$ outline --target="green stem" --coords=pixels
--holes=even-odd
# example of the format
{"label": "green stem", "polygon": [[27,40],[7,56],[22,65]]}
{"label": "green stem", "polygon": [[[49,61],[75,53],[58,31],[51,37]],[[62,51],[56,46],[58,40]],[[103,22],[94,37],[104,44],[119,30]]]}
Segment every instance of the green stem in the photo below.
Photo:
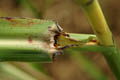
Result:
{"label": "green stem", "polygon": [[51,57],[50,56],[49,51],[47,51],[46,47],[45,47],[47,43],[47,40],[51,38],[48,30],[49,26],[55,26],[55,23],[53,21],[49,21],[36,19],[25,19],[13,18],[3,17],[5,18],[0,18],[0,61],[35,61],[46,62],[51,61]]}
{"label": "green stem", "polygon": [[100,42],[101,45],[105,45],[110,46],[108,45],[113,45],[112,35],[107,24],[101,9],[97,0],[90,0],[88,3],[87,1],[85,5],[82,5],[82,7],[85,13],[92,28]]}
{"label": "green stem", "polygon": [[114,50],[113,50],[110,52],[103,52],[103,54],[107,61],[113,72],[117,79],[118,80],[120,80],[120,53],[117,46],[113,46],[115,47]]}
{"label": "green stem", "polygon": [[[54,38],[53,40],[55,33],[54,33],[50,30],[54,30],[57,31],[58,27],[57,29],[55,22],[47,20],[31,19],[13,18],[7,17],[4,17],[0,18],[0,61],[33,61],[46,62],[50,62],[51,60],[51,55],[55,52],[53,51],[58,51],[52,46],[54,43]],[[88,40],[89,37],[95,37],[94,35],[80,34],[70,34],[71,37],[79,40],[84,41]],[[64,40],[62,43],[66,43]]]}
{"label": "green stem", "polygon": [[120,64],[120,54],[117,47],[115,45],[112,38],[112,35],[107,24],[101,9],[99,4],[97,0],[77,0],[79,4],[80,4],[84,11],[93,30],[96,35],[96,36],[98,39],[101,45],[106,46],[113,46],[117,49],[115,49],[111,52],[110,53],[108,52],[103,52],[103,54],[111,68],[114,74],[118,80],[120,80],[120,75],[119,77],[120,73],[120,66],[119,68]]}

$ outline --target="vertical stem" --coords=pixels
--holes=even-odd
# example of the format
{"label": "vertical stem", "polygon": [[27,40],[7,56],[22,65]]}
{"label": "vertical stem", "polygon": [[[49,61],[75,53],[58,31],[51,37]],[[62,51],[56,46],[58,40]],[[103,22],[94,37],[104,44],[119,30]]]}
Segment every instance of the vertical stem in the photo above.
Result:
{"label": "vertical stem", "polygon": [[103,54],[108,63],[111,68],[111,69],[118,80],[120,80],[120,75],[119,77],[120,73],[120,54],[118,49],[115,45],[112,38],[112,35],[107,24],[101,9],[99,4],[97,0],[76,0],[81,6],[83,9],[86,15],[91,26],[99,41],[101,45],[106,46],[112,46],[116,48],[111,52],[104,52]]}
{"label": "vertical stem", "polygon": [[97,0],[91,0],[91,2],[86,3],[88,4],[83,5],[84,11],[92,28],[95,33],[96,34],[98,39],[99,39],[101,45],[107,45],[105,46],[113,45],[112,35],[110,31],[106,21],[103,14],[101,9]]}
{"label": "vertical stem", "polygon": [[107,61],[107,62],[109,65],[114,74],[117,79],[118,80],[120,80],[120,53],[116,45],[115,48],[112,52],[104,52],[103,54],[105,58]]}

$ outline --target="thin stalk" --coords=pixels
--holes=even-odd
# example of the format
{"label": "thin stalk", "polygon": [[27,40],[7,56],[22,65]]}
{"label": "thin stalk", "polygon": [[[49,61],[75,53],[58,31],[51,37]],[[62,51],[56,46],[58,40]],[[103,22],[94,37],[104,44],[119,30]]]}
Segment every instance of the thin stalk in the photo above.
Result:
{"label": "thin stalk", "polygon": [[[110,31],[106,21],[103,14],[101,9],[97,0],[86,0],[86,2],[82,1],[85,3],[80,5],[82,6],[82,7],[85,13],[92,28],[100,42],[101,45],[106,45],[108,46],[111,45],[109,46],[113,45],[112,35]],[[82,0],[77,0],[80,1]]]}
{"label": "thin stalk", "polygon": [[120,54],[117,47],[116,46],[113,41],[112,35],[107,24],[101,9],[99,4],[97,0],[76,0],[81,6],[83,9],[85,13],[92,28],[96,35],[96,36],[98,39],[101,45],[106,46],[112,46],[116,48],[117,49],[115,49],[111,52],[103,52],[103,54],[105,58],[110,66],[114,74],[118,80],[120,80],[120,75],[119,77],[120,73]]}

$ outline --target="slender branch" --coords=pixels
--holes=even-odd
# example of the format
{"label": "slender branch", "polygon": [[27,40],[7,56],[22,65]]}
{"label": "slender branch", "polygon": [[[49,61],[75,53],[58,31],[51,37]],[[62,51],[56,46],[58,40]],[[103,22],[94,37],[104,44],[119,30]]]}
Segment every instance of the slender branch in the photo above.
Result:
{"label": "slender branch", "polygon": [[109,52],[104,51],[106,52],[103,52],[103,54],[111,68],[114,74],[118,80],[120,80],[120,75],[119,77],[120,73],[120,54],[118,49],[114,43],[113,40],[112,35],[107,24],[101,9],[99,4],[97,0],[76,0],[81,6],[83,9],[85,13],[92,28],[96,35],[96,36],[98,39],[101,45],[106,46],[113,46],[114,48],[111,52],[107,51]]}
{"label": "slender branch", "polygon": [[102,45],[106,45],[108,46],[111,45],[109,46],[113,45],[112,35],[107,24],[103,14],[99,5],[98,1],[96,0],[88,0],[82,1],[84,0],[77,0],[81,2],[80,3],[86,15],[91,26],[93,30],[97,36],[97,37],[99,40],[101,44]]}

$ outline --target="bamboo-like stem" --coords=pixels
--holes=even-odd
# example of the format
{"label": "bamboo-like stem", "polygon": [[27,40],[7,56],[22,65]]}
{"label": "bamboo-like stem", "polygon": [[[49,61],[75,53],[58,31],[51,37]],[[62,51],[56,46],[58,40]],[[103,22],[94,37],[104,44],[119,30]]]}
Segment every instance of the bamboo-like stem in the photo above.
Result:
{"label": "bamboo-like stem", "polygon": [[99,4],[97,0],[77,0],[79,4],[80,4],[84,11],[93,30],[95,32],[96,36],[98,39],[101,45],[106,46],[113,46],[116,48],[111,52],[103,52],[103,54],[111,68],[114,74],[118,80],[120,80],[120,75],[119,77],[120,73],[120,54],[117,47],[115,46],[112,38],[112,35],[107,24],[101,9]]}
{"label": "bamboo-like stem", "polygon": [[[54,52],[59,51],[54,48],[54,39],[55,33],[53,32],[58,30],[58,29],[54,21],[44,20],[23,18],[15,18],[5,17],[1,17],[0,20],[0,61],[28,61],[26,62],[31,61],[48,62],[52,61],[51,60],[51,56]],[[95,37],[94,35],[78,34],[70,34],[71,38],[77,39],[82,41],[86,40],[85,41],[91,36]],[[66,43],[68,43],[64,46],[71,44],[70,43],[63,40],[63,42],[61,41],[59,42]]]}
{"label": "bamboo-like stem", "polygon": [[88,0],[85,2],[81,0],[79,0],[85,3],[81,5],[83,6],[82,7],[86,15],[91,26],[93,30],[97,36],[97,37],[99,40],[101,45],[105,45],[107,46],[111,45],[109,46],[113,45],[112,35],[107,24],[103,14],[99,5],[98,1],[96,0]]}
{"label": "bamboo-like stem", "polygon": [[51,37],[48,29],[51,27],[55,26],[55,23],[53,21],[49,21],[36,19],[26,19],[3,17],[1,18],[0,19],[0,61],[36,61],[47,62],[51,61],[50,54],[47,53],[50,51],[47,51],[46,46],[47,45],[49,46],[48,40],[52,38]]}

